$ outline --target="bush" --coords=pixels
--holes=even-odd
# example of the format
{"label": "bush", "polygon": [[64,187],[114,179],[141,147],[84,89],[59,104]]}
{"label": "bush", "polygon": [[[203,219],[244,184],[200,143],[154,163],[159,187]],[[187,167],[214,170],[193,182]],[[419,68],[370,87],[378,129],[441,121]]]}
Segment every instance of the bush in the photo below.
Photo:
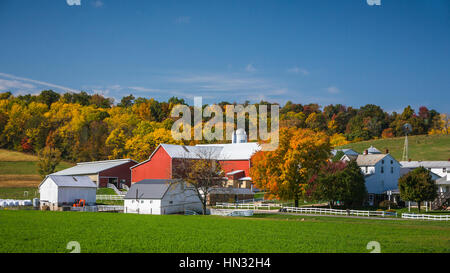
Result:
{"label": "bush", "polygon": [[386,210],[386,212],[391,212],[395,213],[397,211],[393,209],[388,209],[390,210]]}
{"label": "bush", "polygon": [[389,204],[391,209],[393,208],[397,208],[397,204],[395,202],[387,200],[385,200],[381,202],[380,201],[379,206],[380,208],[387,209],[389,208]]}
{"label": "bush", "polygon": [[385,211],[382,209],[378,209],[375,211]]}

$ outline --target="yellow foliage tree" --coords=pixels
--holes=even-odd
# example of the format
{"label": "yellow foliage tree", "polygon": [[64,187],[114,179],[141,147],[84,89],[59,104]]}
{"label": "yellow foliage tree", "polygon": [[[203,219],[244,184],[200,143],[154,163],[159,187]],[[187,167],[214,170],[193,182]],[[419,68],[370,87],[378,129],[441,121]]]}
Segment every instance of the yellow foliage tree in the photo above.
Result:
{"label": "yellow foliage tree", "polygon": [[252,158],[252,166],[250,173],[256,186],[263,189],[267,192],[269,197],[273,197],[284,200],[293,199],[297,207],[299,202],[304,195],[308,184],[319,171],[321,166],[326,162],[329,157],[331,148],[329,138],[324,132],[316,132],[310,129],[304,129],[282,128],[280,131],[279,146],[277,150],[273,151],[258,152]]}

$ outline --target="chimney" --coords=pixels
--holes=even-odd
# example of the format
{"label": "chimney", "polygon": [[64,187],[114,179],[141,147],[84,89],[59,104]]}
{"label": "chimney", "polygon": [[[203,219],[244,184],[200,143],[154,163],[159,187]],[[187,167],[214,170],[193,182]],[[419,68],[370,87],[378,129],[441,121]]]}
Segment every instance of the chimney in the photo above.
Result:
{"label": "chimney", "polygon": [[366,150],[368,149],[364,150],[364,155],[367,155],[368,154],[368,150]]}
{"label": "chimney", "polygon": [[386,154],[389,154],[389,149],[386,149]]}

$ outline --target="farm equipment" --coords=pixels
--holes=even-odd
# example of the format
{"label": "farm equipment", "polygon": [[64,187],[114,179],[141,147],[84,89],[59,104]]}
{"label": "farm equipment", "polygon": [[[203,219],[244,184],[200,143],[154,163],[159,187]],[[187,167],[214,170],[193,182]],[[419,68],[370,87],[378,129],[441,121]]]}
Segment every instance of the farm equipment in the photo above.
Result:
{"label": "farm equipment", "polygon": [[73,207],[85,207],[86,203],[87,202],[83,199],[76,199],[74,205],[73,203]]}

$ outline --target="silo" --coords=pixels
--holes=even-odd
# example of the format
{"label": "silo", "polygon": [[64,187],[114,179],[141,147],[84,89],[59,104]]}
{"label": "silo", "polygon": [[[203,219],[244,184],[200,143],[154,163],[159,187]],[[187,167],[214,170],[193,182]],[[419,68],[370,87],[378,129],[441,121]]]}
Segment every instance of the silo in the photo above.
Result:
{"label": "silo", "polygon": [[241,128],[239,128],[233,132],[232,143],[246,143],[247,141],[247,136],[245,130]]}

